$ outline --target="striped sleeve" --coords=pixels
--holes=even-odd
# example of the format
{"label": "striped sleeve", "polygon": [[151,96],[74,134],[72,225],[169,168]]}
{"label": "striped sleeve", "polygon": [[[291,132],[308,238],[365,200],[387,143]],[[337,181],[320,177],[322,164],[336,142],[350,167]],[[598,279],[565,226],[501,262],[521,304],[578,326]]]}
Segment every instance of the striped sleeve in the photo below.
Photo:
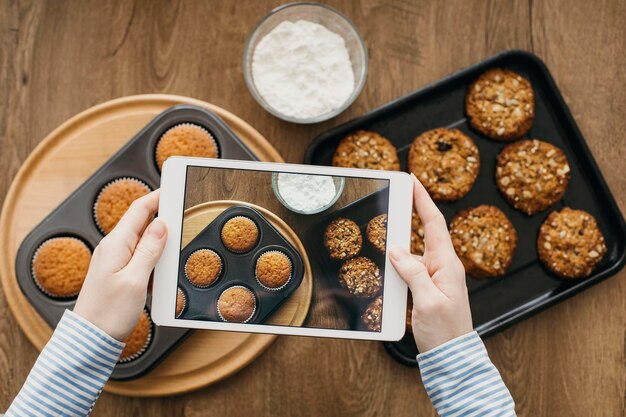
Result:
{"label": "striped sleeve", "polygon": [[472,332],[450,341],[430,351],[418,355],[417,360],[425,389],[439,416],[443,417],[498,416],[515,416],[515,404],[498,371],[489,358],[488,354],[482,341],[476,332]]}
{"label": "striped sleeve", "polygon": [[41,353],[20,391],[6,413],[5,417],[24,416],[89,416],[122,351],[124,345],[75,313],[66,310],[53,335]]}

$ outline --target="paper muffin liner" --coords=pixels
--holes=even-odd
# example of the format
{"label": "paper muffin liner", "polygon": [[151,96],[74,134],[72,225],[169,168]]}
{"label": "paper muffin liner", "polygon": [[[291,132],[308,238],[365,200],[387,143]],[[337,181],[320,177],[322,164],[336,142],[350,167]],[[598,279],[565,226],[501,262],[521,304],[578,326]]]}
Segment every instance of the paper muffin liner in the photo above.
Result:
{"label": "paper muffin liner", "polygon": [[[178,315],[175,314],[175,319],[176,318],[178,318],[183,315],[187,307],[187,296],[184,290],[180,289],[180,286],[177,290],[177,295],[179,290],[180,291],[182,295],[183,301],[183,307],[180,314]],[[176,314],[176,305],[175,307],[175,312]]]}
{"label": "paper muffin liner", "polygon": [[[208,288],[212,286],[218,282],[221,277],[223,271],[224,265],[224,260],[220,254],[215,251],[211,249],[206,248],[202,248],[194,251],[188,256],[186,262],[185,260],[184,273],[185,277],[189,283],[193,286],[197,288]],[[187,266],[190,258],[196,253],[201,252],[206,252],[213,252],[220,260],[220,269],[215,280],[211,283],[207,285],[202,286],[195,283],[190,279],[187,273]]]}
{"label": "paper muffin liner", "polygon": [[60,295],[51,293],[45,289],[43,287],[38,280],[35,271],[34,266],[34,262],[40,251],[42,247],[48,243],[56,240],[65,239],[70,239],[75,240],[79,242],[83,245],[89,250],[90,254],[92,254],[92,251],[86,243],[80,239],[75,237],[69,236],[61,236],[57,237],[54,237],[47,239],[38,246],[33,255],[31,259],[31,275],[36,286],[41,292],[49,297],[57,299],[67,299],[76,297],[79,294],[80,290],[75,293],[68,295]]}
{"label": "paper muffin liner", "polygon": [[149,331],[148,336],[144,345],[139,351],[125,358],[120,358],[117,363],[127,363],[133,361],[137,359],[144,354],[150,345],[152,338],[154,329],[154,325],[150,315],[147,309],[144,309],[144,311],[147,316],[149,324]]}
{"label": "paper muffin liner", "polygon": [[151,187],[143,181],[133,177],[119,177],[105,184],[100,190],[96,198],[92,208],[92,216],[95,224],[100,233],[104,235],[107,235],[98,221],[97,214],[97,207],[101,197],[102,193],[109,187],[113,185],[122,181],[130,181],[135,182],[147,188],[149,193],[153,191]]}
{"label": "paper muffin liner", "polygon": [[217,311],[218,315],[223,322],[233,323],[237,323],[235,322],[229,322],[223,317],[219,307],[219,301],[225,292],[231,289],[237,288],[241,288],[244,289],[252,294],[254,298],[255,302],[254,307],[249,317],[244,321],[240,322],[241,323],[246,323],[253,317],[254,317],[257,307],[258,300],[254,292],[248,288],[244,286],[240,285],[235,285],[225,289],[220,295],[217,302]]}
{"label": "paper muffin liner", "polygon": [[[257,244],[259,240],[260,236],[260,232],[259,227],[254,220],[247,216],[237,215],[239,216],[234,216],[228,219],[222,226],[220,233],[220,238],[224,246],[230,251],[234,253],[238,253],[239,254],[248,252],[254,248]],[[236,219],[245,219],[251,221],[254,225],[257,232],[257,236],[256,240],[252,246],[248,249],[243,250],[239,251],[229,247],[224,241],[223,235],[223,231],[226,224],[230,221]]]}
{"label": "paper muffin liner", "polygon": [[[293,276],[293,263],[291,259],[287,254],[282,251],[278,250],[270,250],[262,253],[257,259],[255,265],[255,278],[258,284],[263,288],[269,291],[279,291],[285,288],[290,282]],[[274,288],[264,285],[259,279],[256,272],[259,261],[262,256],[272,253],[278,253],[284,255],[288,260],[290,264],[290,274],[286,282],[282,286]]]}
{"label": "paper muffin liner", "polygon": [[218,143],[213,134],[209,132],[206,128],[198,124],[186,122],[184,123],[180,123],[175,125],[171,127],[161,134],[155,146],[154,151],[154,159],[158,169],[161,170],[161,167],[158,166],[158,162],[157,153],[158,146],[163,137],[172,131],[182,126],[193,127],[198,129],[207,134],[208,138],[212,140],[215,145],[216,150],[217,154],[216,158],[221,158],[220,152],[220,148]]}

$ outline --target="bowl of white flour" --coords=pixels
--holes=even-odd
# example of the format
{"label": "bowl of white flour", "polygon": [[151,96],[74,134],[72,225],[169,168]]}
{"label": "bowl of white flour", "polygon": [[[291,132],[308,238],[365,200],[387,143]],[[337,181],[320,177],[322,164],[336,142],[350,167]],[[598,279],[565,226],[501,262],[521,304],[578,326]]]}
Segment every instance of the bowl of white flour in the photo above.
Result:
{"label": "bowl of white flour", "polygon": [[344,189],[345,181],[343,177],[339,177],[320,175],[289,173],[272,173],[272,188],[278,200],[287,208],[296,213],[308,215],[320,213],[334,205],[341,195]]}
{"label": "bowl of white flour", "polygon": [[274,9],[258,23],[249,36],[244,50],[243,69],[244,77],[251,94],[264,109],[278,118],[295,123],[315,123],[329,119],[339,114],[352,104],[361,91],[367,77],[368,65],[367,49],[358,31],[351,21],[336,10],[326,5],[314,3],[290,3]]}

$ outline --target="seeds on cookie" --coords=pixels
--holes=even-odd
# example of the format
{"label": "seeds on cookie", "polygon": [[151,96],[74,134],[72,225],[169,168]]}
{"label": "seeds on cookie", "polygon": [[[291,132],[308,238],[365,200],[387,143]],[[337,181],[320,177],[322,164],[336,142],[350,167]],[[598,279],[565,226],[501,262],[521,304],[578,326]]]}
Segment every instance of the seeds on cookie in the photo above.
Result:
{"label": "seeds on cookie", "polygon": [[382,286],[382,279],[379,268],[371,259],[362,256],[356,258],[350,259],[344,262],[340,269],[339,278],[340,284],[348,290],[352,294],[358,297],[368,298],[377,294]]}
{"label": "seeds on cookie", "polygon": [[366,231],[366,235],[369,243],[379,252],[384,254],[386,246],[387,224],[387,214],[385,213],[377,216],[371,219],[368,223]]}
{"label": "seeds on cookie", "polygon": [[351,258],[359,254],[362,248],[363,240],[359,226],[352,220],[345,218],[337,218],[330,223],[325,230],[324,239],[324,244],[329,253],[330,258],[336,260],[343,260]]}
{"label": "seeds on cookie", "polygon": [[400,165],[395,146],[386,138],[375,132],[360,130],[343,138],[340,142],[333,156],[332,162],[332,166],[359,168],[386,170],[400,170]]}

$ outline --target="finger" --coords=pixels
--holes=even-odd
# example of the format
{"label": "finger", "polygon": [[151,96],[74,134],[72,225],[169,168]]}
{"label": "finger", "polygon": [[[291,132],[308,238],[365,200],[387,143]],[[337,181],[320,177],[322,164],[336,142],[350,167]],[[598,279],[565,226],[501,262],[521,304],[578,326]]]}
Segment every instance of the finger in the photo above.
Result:
{"label": "finger", "polygon": [[432,281],[424,264],[416,259],[408,252],[401,247],[395,247],[390,250],[390,259],[392,264],[402,279],[406,282],[414,296],[417,294],[428,296],[428,294],[435,294],[438,290]]}
{"label": "finger", "polygon": [[131,259],[125,269],[133,279],[140,280],[141,284],[147,289],[148,283],[152,272],[163,251],[166,241],[167,229],[165,224],[162,220],[157,218],[149,224],[134,251]]}
{"label": "finger", "polygon": [[427,250],[436,252],[441,250],[450,251],[454,251],[446,223],[445,219],[441,212],[437,207],[424,187],[414,174],[411,174],[413,178],[414,188],[414,204],[418,215],[424,226],[424,243]]}
{"label": "finger", "polygon": [[146,227],[158,209],[160,190],[156,190],[134,201],[113,230],[109,235],[113,237],[120,246],[121,244],[128,253],[132,253]]}

